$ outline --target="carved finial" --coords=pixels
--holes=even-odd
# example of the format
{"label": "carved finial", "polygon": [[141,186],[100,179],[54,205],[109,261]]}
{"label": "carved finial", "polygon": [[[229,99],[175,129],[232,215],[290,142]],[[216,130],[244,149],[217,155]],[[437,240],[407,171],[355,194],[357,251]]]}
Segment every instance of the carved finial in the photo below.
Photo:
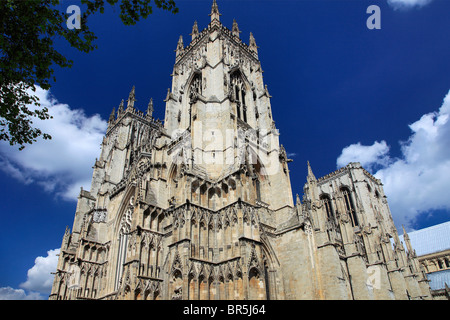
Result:
{"label": "carved finial", "polygon": [[211,16],[211,23],[215,18],[217,21],[221,21],[220,20],[221,13],[220,15],[218,7],[216,0],[214,0],[213,3],[210,16]]}
{"label": "carved finial", "polygon": [[180,35],[177,45],[177,47],[179,47],[183,49],[184,48],[183,39],[182,35]]}
{"label": "carved finial", "polygon": [[312,171],[309,161],[307,161],[308,173],[307,179],[308,181],[313,180],[315,181],[316,179]]}
{"label": "carved finial", "polygon": [[402,223],[403,237],[405,239],[409,239],[409,237],[407,233],[403,224]]}
{"label": "carved finial", "polygon": [[153,105],[153,99],[151,98],[148,105],[147,110],[147,115],[148,117],[152,117],[152,114],[154,110]]}
{"label": "carved finial", "polygon": [[115,108],[113,108],[109,118],[109,121],[107,122],[111,123],[114,122],[115,118]]}
{"label": "carved finial", "polygon": [[124,100],[122,99],[120,104],[119,105],[118,111],[117,115],[119,116],[124,110]]}
{"label": "carved finial", "polygon": [[177,44],[176,53],[177,58],[184,50],[183,38],[181,34],[180,36]]}
{"label": "carved finial", "polygon": [[254,52],[257,53],[258,45],[257,47],[255,39],[254,37],[252,33],[253,32],[250,32],[249,45],[249,49]]}
{"label": "carved finial", "polygon": [[135,86],[133,86],[131,91],[129,95],[129,97],[127,101],[127,110],[132,108],[134,108],[134,102],[138,100],[135,99]]}
{"label": "carved finial", "polygon": [[65,235],[70,235],[70,230],[69,226],[66,226],[65,233]]}
{"label": "carved finial", "polygon": [[197,22],[197,21],[195,21],[193,26],[192,31],[190,35],[191,35],[193,41],[198,35],[199,33]]}
{"label": "carved finial", "polygon": [[406,231],[404,225],[402,224],[403,233],[403,237],[408,253],[414,255],[414,251],[411,244],[409,236]]}
{"label": "carved finial", "polygon": [[233,19],[232,31],[232,35],[238,37],[239,39],[239,33],[241,33],[241,31],[240,31],[237,23],[235,19]]}
{"label": "carved finial", "polygon": [[62,245],[62,249],[67,249],[68,246],[70,241],[70,234],[71,236],[70,230],[68,226],[66,226],[65,232],[63,238]]}

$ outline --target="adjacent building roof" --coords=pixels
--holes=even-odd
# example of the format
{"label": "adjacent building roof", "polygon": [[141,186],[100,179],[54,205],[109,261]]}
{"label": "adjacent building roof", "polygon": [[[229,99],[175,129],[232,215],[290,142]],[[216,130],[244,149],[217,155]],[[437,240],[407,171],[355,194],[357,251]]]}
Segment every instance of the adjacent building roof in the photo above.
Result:
{"label": "adjacent building roof", "polygon": [[[418,257],[430,254],[442,252],[450,249],[450,221],[408,233],[412,247],[414,248]],[[437,290],[445,288],[446,284],[450,284],[450,269],[440,271],[427,273],[427,276],[431,290]],[[401,242],[405,243],[403,235],[399,236]]]}
{"label": "adjacent building roof", "polygon": [[450,270],[444,270],[442,271],[434,272],[427,274],[428,281],[429,280],[430,280],[429,284],[431,290],[437,290],[445,288],[445,284],[450,284]]}
{"label": "adjacent building roof", "polygon": [[[422,256],[428,254],[439,252],[450,249],[450,221],[444,223],[433,226],[408,233],[412,247],[415,249],[417,256]],[[404,244],[403,234],[399,238]]]}

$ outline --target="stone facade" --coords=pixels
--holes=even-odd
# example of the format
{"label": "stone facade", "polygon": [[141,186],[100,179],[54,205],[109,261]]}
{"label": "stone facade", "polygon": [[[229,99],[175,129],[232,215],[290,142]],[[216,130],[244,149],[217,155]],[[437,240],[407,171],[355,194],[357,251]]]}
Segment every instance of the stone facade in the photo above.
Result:
{"label": "stone facade", "polygon": [[66,229],[50,299],[253,299],[431,299],[429,287],[416,259],[406,253],[398,238],[381,183],[357,163],[353,163],[320,179],[316,179],[308,162],[308,174],[302,201],[298,195],[295,202],[292,195],[286,151],[279,142],[279,134],[272,117],[270,95],[264,82],[255,39],[251,33],[248,46],[242,42],[238,25],[234,20],[231,31],[221,24],[217,3],[213,1],[210,24],[202,32],[194,23],[190,45],[184,46],[182,36],[178,41],[171,88],[167,92],[164,124],[152,117],[153,105],[151,99],[145,113],[135,109],[135,92],[134,86],[124,107],[124,100],[111,114],[100,157],[95,161],[91,188],[80,192],[72,230]]}

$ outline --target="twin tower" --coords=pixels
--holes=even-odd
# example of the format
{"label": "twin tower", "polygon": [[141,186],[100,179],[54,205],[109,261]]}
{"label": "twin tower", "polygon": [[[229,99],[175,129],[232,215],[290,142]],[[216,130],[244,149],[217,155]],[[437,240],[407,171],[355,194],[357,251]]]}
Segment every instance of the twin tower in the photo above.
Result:
{"label": "twin tower", "polygon": [[303,198],[293,199],[288,168],[289,159],[282,145],[272,116],[269,91],[264,83],[255,39],[250,32],[249,45],[242,42],[238,25],[234,20],[231,31],[221,23],[218,5],[213,1],[210,24],[202,31],[194,24],[189,45],[185,46],[182,37],[178,41],[171,88],[167,91],[165,122],[153,119],[153,101],[149,103],[145,113],[136,109],[134,86],[127,100],[111,113],[100,156],[95,162],[91,188],[80,192],[72,230],[66,229],[64,236],[50,299],[131,299],[146,300],[165,299],[220,300],[298,299],[432,299],[427,279],[406,237],[406,250],[398,238],[381,183],[356,162],[317,180],[309,165]]}

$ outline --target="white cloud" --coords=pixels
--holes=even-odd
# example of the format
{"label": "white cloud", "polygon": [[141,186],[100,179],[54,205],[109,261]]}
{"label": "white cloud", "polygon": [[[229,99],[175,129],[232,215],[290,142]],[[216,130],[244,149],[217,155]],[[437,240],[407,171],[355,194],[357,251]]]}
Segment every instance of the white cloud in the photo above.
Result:
{"label": "white cloud", "polygon": [[3,141],[0,145],[0,169],[25,184],[36,183],[40,185],[46,190],[64,198],[76,200],[81,186],[89,191],[94,159],[100,155],[100,146],[108,124],[99,115],[87,116],[81,109],[72,109],[66,104],[59,103],[49,92],[38,87],[35,93],[39,98],[42,106],[48,107],[49,113],[54,119],[45,120],[33,119],[33,125],[52,136],[52,140],[39,140],[31,145],[27,145],[25,149],[20,151]]}
{"label": "white cloud", "polygon": [[395,9],[409,9],[415,7],[422,7],[430,3],[433,0],[388,0],[388,4],[392,6]]}
{"label": "white cloud", "polygon": [[294,157],[298,154],[293,152],[291,153],[287,153],[287,157],[290,157],[288,158],[293,157]]}
{"label": "white cloud", "polygon": [[44,298],[40,293],[34,292],[26,293],[25,290],[21,289],[16,289],[9,287],[4,287],[0,288],[0,300],[43,300]]}
{"label": "white cloud", "polygon": [[52,250],[49,250],[46,257],[38,256],[35,260],[34,266],[27,271],[27,280],[18,286],[22,289],[15,289],[9,286],[0,288],[0,300],[46,300],[50,294],[54,278],[54,273],[56,270],[60,249],[56,249]]}
{"label": "white cloud", "polygon": [[366,169],[376,168],[374,175],[382,181],[396,225],[410,226],[418,214],[441,209],[450,210],[450,198],[447,193],[450,188],[450,90],[444,99],[439,111],[423,115],[419,120],[409,125],[412,133],[408,140],[400,143],[402,154],[400,158],[393,159],[389,157],[389,149],[385,142],[376,142],[370,146],[363,146],[359,143],[344,148],[337,160],[338,166],[342,166],[351,161],[360,162]]}
{"label": "white cloud", "polygon": [[56,270],[58,259],[58,255],[61,249],[55,249],[53,250],[49,250],[46,257],[39,256],[35,259],[35,263],[33,267],[27,271],[27,281],[21,284],[20,283],[20,287],[27,290],[50,294],[51,289],[53,282],[54,276],[53,274]]}
{"label": "white cloud", "polygon": [[353,144],[344,148],[341,154],[337,160],[337,166],[342,167],[346,165],[351,162],[360,162],[362,166],[369,170],[372,170],[374,165],[387,165],[389,161],[389,147],[384,140],[380,142],[376,141],[373,145],[369,146],[365,146],[358,142],[357,144]]}

